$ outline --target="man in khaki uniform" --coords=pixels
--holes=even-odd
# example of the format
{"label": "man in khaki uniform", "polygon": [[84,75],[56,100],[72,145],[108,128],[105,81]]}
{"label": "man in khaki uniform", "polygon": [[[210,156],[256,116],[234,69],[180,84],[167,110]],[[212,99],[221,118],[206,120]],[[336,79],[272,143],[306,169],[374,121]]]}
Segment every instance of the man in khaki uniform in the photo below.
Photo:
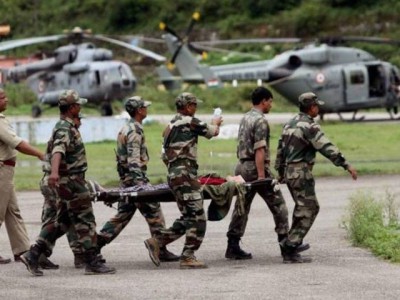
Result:
{"label": "man in khaki uniform", "polygon": [[[2,196],[0,198],[0,226],[5,223],[15,261],[18,261],[21,254],[29,250],[30,244],[25,225],[18,206],[13,180],[14,176],[14,169],[16,162],[17,151],[29,155],[38,157],[42,161],[45,155],[38,149],[32,146],[27,142],[18,137],[3,113],[7,108],[8,99],[3,89],[0,89],[0,192]],[[0,256],[0,264],[10,263],[11,259],[6,259]]]}

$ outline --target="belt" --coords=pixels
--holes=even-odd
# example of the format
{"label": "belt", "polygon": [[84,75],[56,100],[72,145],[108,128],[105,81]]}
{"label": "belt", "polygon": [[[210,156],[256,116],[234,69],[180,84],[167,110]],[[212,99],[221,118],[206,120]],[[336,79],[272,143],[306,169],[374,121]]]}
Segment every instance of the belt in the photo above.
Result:
{"label": "belt", "polygon": [[16,163],[16,161],[14,160],[6,160],[1,162],[3,163],[3,164],[8,166],[15,167]]}
{"label": "belt", "polygon": [[300,167],[302,167],[307,166],[311,171],[312,169],[314,164],[313,164],[306,162],[303,161],[299,162],[295,162],[287,163],[287,166]]}
{"label": "belt", "polygon": [[289,165],[294,165],[292,166],[300,165],[298,166],[303,165],[313,165],[312,163],[304,162],[305,161],[301,161],[299,162],[290,162],[286,164]]}

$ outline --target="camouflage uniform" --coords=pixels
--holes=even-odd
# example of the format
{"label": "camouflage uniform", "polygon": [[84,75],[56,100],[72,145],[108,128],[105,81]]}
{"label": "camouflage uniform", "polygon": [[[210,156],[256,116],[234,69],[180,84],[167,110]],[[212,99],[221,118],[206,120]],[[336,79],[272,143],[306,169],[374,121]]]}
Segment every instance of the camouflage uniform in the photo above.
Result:
{"label": "camouflage uniform", "polygon": [[[246,182],[257,180],[258,176],[255,160],[255,150],[264,147],[266,148],[265,155],[265,178],[274,178],[269,169],[270,161],[269,141],[270,135],[270,129],[267,121],[262,112],[255,108],[253,108],[245,114],[240,124],[238,137],[237,156],[239,160],[235,170],[235,175],[241,175]],[[270,191],[266,189],[259,189],[257,191],[266,203],[273,215],[275,226],[275,230],[279,237],[287,234],[288,230],[288,212],[285,201],[280,190],[274,191]],[[235,208],[233,212],[232,217],[227,234],[228,238],[233,239],[240,239],[244,234],[247,223],[251,205],[256,191],[248,191],[245,197],[245,214],[239,215],[238,211],[238,203],[235,204]]]}
{"label": "camouflage uniform", "polygon": [[[85,148],[79,131],[73,119],[77,117],[80,111],[81,105],[87,103],[87,99],[81,98],[75,90],[65,90],[60,94],[58,103],[61,117],[54,127],[51,137],[47,145],[46,159],[50,162],[50,166],[44,166],[45,171],[49,170],[47,180],[48,186],[55,189],[58,196],[56,220],[43,225],[35,244],[25,253],[21,256],[21,260],[33,276],[42,276],[43,272],[38,269],[41,256],[50,256],[57,239],[65,233],[72,231],[76,234],[76,247],[86,264],[85,275],[100,274],[114,274],[116,269],[107,267],[96,255],[97,241],[95,218],[93,211],[90,193],[85,177],[85,173],[87,169],[87,164]],[[54,195],[53,190],[48,190],[50,194]]]}
{"label": "camouflage uniform", "polygon": [[333,162],[337,166],[342,166],[345,170],[349,165],[337,147],[332,144],[322,131],[320,126],[306,113],[300,112],[285,125],[279,142],[275,167],[281,177],[284,177],[287,185],[295,203],[293,215],[293,221],[286,244],[293,247],[301,244],[304,238],[311,227],[319,211],[319,206],[315,192],[315,182],[312,173],[312,169],[315,162],[316,151],[318,151]]}
{"label": "camouflage uniform", "polygon": [[[44,200],[41,219],[42,223],[42,229],[47,227],[56,222],[57,218],[57,204],[58,198],[57,191],[48,186],[48,176],[50,169],[44,175],[40,183],[40,189],[43,196]],[[77,236],[72,226],[66,233],[69,245],[75,256],[81,254],[80,250],[79,245],[76,240],[77,240]],[[54,245],[49,245],[51,252]]]}
{"label": "camouflage uniform", "polygon": [[[149,180],[146,175],[147,165],[149,158],[144,135],[143,126],[132,118],[121,130],[118,135],[117,142],[118,169],[120,177],[120,182],[122,187],[128,187],[140,184],[147,184]],[[145,203],[129,203],[119,202],[118,207],[118,213],[104,225],[99,234],[99,247],[109,243],[116,238],[129,222],[138,208],[145,218],[149,226],[152,237],[157,237],[160,233],[160,229],[165,228],[165,220],[159,202]]]}
{"label": "camouflage uniform", "polygon": [[182,254],[183,258],[194,256],[194,252],[199,249],[205,235],[206,229],[206,218],[203,206],[202,188],[197,179],[197,172],[198,168],[197,159],[197,148],[198,136],[203,136],[209,139],[217,134],[218,130],[217,126],[209,125],[192,116],[186,116],[178,113],[172,120],[164,132],[164,142],[163,144],[165,152],[162,158],[168,167],[168,183],[174,194],[180,211],[182,216],[174,222],[171,228],[162,231],[162,237],[159,241],[160,245],[165,245],[173,241],[186,234],[186,239]]}
{"label": "camouflage uniform", "polygon": [[73,120],[69,118],[63,118],[58,121],[53,130],[52,136],[48,144],[46,155],[50,157],[56,153],[62,153],[62,158],[59,169],[59,184],[57,191],[59,198],[57,213],[57,221],[43,226],[38,238],[37,244],[45,248],[46,256],[50,255],[56,240],[65,233],[71,230],[76,231],[78,247],[76,247],[83,254],[88,251],[95,252],[96,242],[95,220],[91,200],[85,179],[85,173],[87,169],[87,163],[84,145],[79,131],[75,128]]}

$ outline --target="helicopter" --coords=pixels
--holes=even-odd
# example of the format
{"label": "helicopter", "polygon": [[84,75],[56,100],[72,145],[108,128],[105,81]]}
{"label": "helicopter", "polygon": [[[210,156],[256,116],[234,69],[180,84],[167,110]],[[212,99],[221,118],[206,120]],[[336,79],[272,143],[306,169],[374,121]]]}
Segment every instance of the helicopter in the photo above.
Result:
{"label": "helicopter", "polygon": [[35,62],[15,66],[1,71],[3,82],[18,82],[25,79],[30,89],[36,94],[39,104],[32,105],[32,117],[39,117],[42,112],[41,104],[46,104],[53,106],[57,105],[59,95],[63,89],[75,89],[81,97],[87,98],[90,104],[100,105],[101,116],[109,116],[113,114],[111,100],[123,98],[135,91],[137,79],[128,65],[121,61],[113,60],[112,50],[97,48],[92,42],[83,42],[84,39],[101,41],[111,43],[134,51],[142,55],[158,61],[165,61],[165,57],[148,50],[102,35],[94,35],[89,31],[76,27],[71,31],[63,34],[6,41],[0,43],[0,52],[29,45],[67,39],[70,43],[54,50],[52,57],[43,59]]}
{"label": "helicopter", "polygon": [[[214,66],[201,65],[191,52],[190,48],[199,52],[200,43],[189,43],[187,37],[181,38],[168,26],[162,23],[161,29],[168,33],[162,36],[172,56],[171,63],[176,66],[181,78],[175,78],[166,66],[160,66],[157,70],[163,84],[168,88],[178,87],[179,80],[191,83],[205,83],[207,87],[222,87],[225,81],[231,82],[235,85],[239,81],[257,81],[258,86],[265,82],[296,106],[298,97],[302,93],[312,91],[326,103],[320,110],[321,120],[326,113],[337,113],[343,121],[341,112],[353,112],[352,120],[363,120],[355,118],[357,113],[360,109],[386,108],[392,120],[396,116],[400,102],[400,73],[398,68],[393,64],[378,59],[371,54],[361,49],[337,45],[347,41],[355,41],[381,43],[391,42],[397,44],[398,42],[380,38],[352,37],[332,37],[320,39],[320,44],[310,44],[303,47],[286,51],[269,60]],[[301,41],[297,38],[267,39],[247,39],[220,41],[220,43],[281,42],[290,42],[297,43]],[[193,17],[189,27],[191,31],[198,18]],[[218,44],[219,40],[203,44]]]}

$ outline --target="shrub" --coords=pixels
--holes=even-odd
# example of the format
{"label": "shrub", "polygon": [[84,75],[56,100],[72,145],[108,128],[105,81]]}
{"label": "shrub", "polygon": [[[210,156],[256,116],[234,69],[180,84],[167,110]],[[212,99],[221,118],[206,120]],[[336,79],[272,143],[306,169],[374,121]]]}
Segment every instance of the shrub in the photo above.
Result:
{"label": "shrub", "polygon": [[349,238],[353,245],[368,248],[377,256],[396,262],[400,262],[400,237],[398,215],[399,210],[394,195],[387,192],[385,198],[381,200],[377,200],[370,194],[360,192],[351,196],[346,217],[343,223],[348,233]]}

